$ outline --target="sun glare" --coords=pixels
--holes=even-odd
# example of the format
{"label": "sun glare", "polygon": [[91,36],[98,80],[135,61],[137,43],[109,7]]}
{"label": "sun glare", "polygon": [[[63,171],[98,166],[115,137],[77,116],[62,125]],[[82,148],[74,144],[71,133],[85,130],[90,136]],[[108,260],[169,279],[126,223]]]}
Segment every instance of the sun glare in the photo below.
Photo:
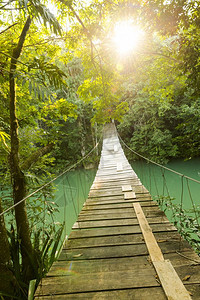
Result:
{"label": "sun glare", "polygon": [[124,55],[130,53],[130,52],[138,47],[144,35],[144,31],[140,28],[138,26],[134,26],[131,22],[125,21],[123,22],[117,23],[114,30],[114,35],[113,39],[118,52],[122,55]]}

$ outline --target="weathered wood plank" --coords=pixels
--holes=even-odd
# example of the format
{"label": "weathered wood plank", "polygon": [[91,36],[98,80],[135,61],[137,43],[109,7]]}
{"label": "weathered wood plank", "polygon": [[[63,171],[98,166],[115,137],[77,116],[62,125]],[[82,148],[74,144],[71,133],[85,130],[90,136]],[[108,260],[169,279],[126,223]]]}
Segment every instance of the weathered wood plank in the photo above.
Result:
{"label": "weathered wood plank", "polygon": [[[139,268],[139,264],[138,267],[131,270],[117,271],[117,270],[105,272],[80,273],[78,272],[72,273],[74,272],[67,273],[63,276],[51,277],[46,278],[44,282],[42,287],[42,291],[43,295],[59,294],[68,293],[100,291],[113,290],[123,289],[130,288],[134,288],[155,287],[160,285],[156,279],[155,271],[149,267]],[[187,282],[185,283],[189,285],[191,283]],[[39,295],[39,289],[38,292]]]}
{"label": "weathered wood plank", "polygon": [[[87,199],[84,205],[96,205],[113,204],[117,204],[124,203],[124,199],[120,200],[120,199],[109,200],[105,199],[101,200],[103,198],[97,198],[99,199]],[[142,203],[140,202],[150,203],[148,202],[153,200],[149,197],[140,197],[136,196],[136,199],[134,199],[126,200],[126,203],[130,203],[137,202],[135,201]]]}
{"label": "weathered wood plank", "polygon": [[[137,269],[133,270],[120,271],[110,272],[104,272],[88,274],[84,274],[84,277],[81,273],[65,276],[46,278],[43,282],[42,287],[42,291],[43,295],[58,294],[66,293],[87,292],[110,290],[122,289],[127,288],[139,288],[152,286],[153,287],[160,286],[154,275],[155,274],[152,269],[151,271],[143,269],[142,270]],[[38,294],[40,293],[38,289]]]}
{"label": "weathered wood plank", "polygon": [[124,199],[127,200],[136,198],[136,196],[135,192],[131,191],[132,192],[125,192],[124,195]]}
{"label": "weathered wood plank", "polygon": [[117,170],[118,172],[123,170],[123,166],[122,162],[117,162]]}
{"label": "weathered wood plank", "polygon": [[[85,221],[81,220],[76,222],[73,226],[72,229],[89,228],[108,227],[117,226],[134,225],[138,224],[138,220],[135,218],[131,218],[133,219],[123,219],[117,220],[119,219],[107,220]],[[169,220],[165,217],[159,217],[157,218],[148,218],[149,225],[150,224],[155,224],[168,223],[169,225]]]}
{"label": "weathered wood plank", "polygon": [[191,298],[188,292],[184,286],[178,275],[174,269],[172,265],[169,260],[160,261],[162,260],[158,261],[153,261],[153,264],[159,277],[161,283],[166,295],[168,299],[173,300],[191,300]]}
{"label": "weathered wood plank", "polygon": [[[150,261],[148,256],[143,256],[141,255],[136,257],[123,257],[103,259],[94,259],[89,261],[85,260],[80,260],[68,261],[62,260],[55,262],[53,266],[47,276],[54,276],[58,275],[60,276],[63,274],[65,277],[70,272],[88,273],[103,272],[113,272],[116,270],[132,270],[136,268],[154,268]],[[183,278],[187,275],[196,276],[191,280],[195,281],[199,275],[199,271],[198,266],[200,262],[200,258],[195,256],[191,251],[184,251],[184,257],[177,254],[178,253],[170,253],[164,254],[165,258],[170,260],[175,268],[179,273],[181,278]],[[190,260],[192,264],[188,265],[188,261],[185,257],[188,257]]]}
{"label": "weathered wood plank", "polygon": [[[132,244],[120,245],[104,246],[83,248],[71,249],[67,248],[67,249],[64,248],[59,258],[59,260],[85,260],[101,258],[105,258],[130,257],[138,256],[143,255],[148,255],[148,251],[145,243],[142,243],[138,244]],[[164,243],[160,243],[160,247],[163,253],[171,253],[175,252],[177,248],[178,242],[162,242]],[[184,250],[186,250],[190,249],[189,245],[187,249],[185,246]]]}
{"label": "weathered wood plank", "polygon": [[162,289],[163,288],[157,287],[146,287],[148,288],[134,289],[117,290],[109,291],[94,292],[84,293],[66,294],[58,295],[52,294],[48,296],[36,297],[36,299],[45,300],[53,300],[51,299],[60,300],[76,300],[82,299],[89,300],[93,299],[104,300],[108,299],[111,300],[121,299],[122,300],[128,299],[141,300],[145,299],[146,300],[152,300],[152,295],[154,295],[154,299],[165,300],[167,299]]}
{"label": "weathered wood plank", "polygon": [[[93,220],[104,220],[121,219],[125,219],[136,218],[136,215],[134,211],[127,211],[122,214],[118,212],[120,211],[115,210],[115,212],[110,213],[110,210],[100,214],[95,212],[97,212],[98,211],[93,212],[95,213],[87,212],[84,214],[80,213],[78,219],[79,221],[86,220],[90,221]],[[150,218],[153,217],[157,218],[159,217],[163,217],[165,216],[164,212],[156,210],[146,210],[145,215]]]}
{"label": "weathered wood plank", "polygon": [[[135,183],[131,185],[132,184],[124,184],[123,182],[121,187],[118,182],[117,185],[113,185],[113,186],[109,184],[104,186],[104,185],[99,186],[101,187],[96,188],[92,188],[90,191],[93,193],[100,193],[104,194],[104,192],[108,193],[114,191],[118,194],[120,194],[122,192],[126,192],[125,187],[127,186],[126,190],[127,188],[128,190],[126,191],[131,191],[131,189],[135,191],[137,193],[142,193],[146,194],[150,192],[142,185],[135,185]],[[122,186],[123,188],[125,190],[122,190]]]}
{"label": "weathered wood plank", "polygon": [[[115,195],[117,196],[113,195],[109,195],[109,196],[102,197],[104,196],[98,197],[99,196],[92,197],[88,197],[87,202],[94,201],[102,201],[102,205],[105,201],[115,201],[119,200],[121,201],[123,200],[124,202],[124,196],[122,195]],[[136,198],[137,198],[139,202],[140,200],[140,199],[144,201],[146,200],[147,201],[152,200],[151,196],[148,194],[136,194]],[[154,201],[155,203],[157,202],[155,201]],[[134,200],[133,198],[132,200]]]}
{"label": "weathered wood plank", "polygon": [[103,259],[94,259],[89,261],[85,260],[79,260],[69,261],[61,260],[56,262],[51,269],[47,276],[53,276],[60,275],[67,276],[70,272],[79,273],[88,273],[111,272],[118,271],[132,270],[140,268],[140,270],[145,269],[153,270],[153,273],[155,273],[153,266],[148,259],[148,256],[141,256],[137,257],[123,257]]}
{"label": "weathered wood plank", "polygon": [[[89,229],[81,229],[77,230],[77,229],[72,231],[69,238],[81,238],[85,237],[104,236],[109,236],[121,234],[140,233],[141,233],[141,229],[139,225],[130,225],[128,226],[119,226],[107,228],[103,228]],[[177,230],[172,224],[168,223],[163,223],[165,224],[159,224],[159,227],[156,223],[151,225],[153,232],[158,232],[173,231],[177,231]]]}
{"label": "weathered wood plank", "polygon": [[[88,204],[86,202],[83,208],[82,211],[83,213],[86,210],[97,210],[95,209],[99,210],[104,209],[102,210],[109,209],[119,209],[128,208],[132,209],[132,203],[124,202],[125,203],[115,204],[110,204],[112,205],[106,204],[101,204],[95,205],[90,203],[90,205],[86,205]],[[158,206],[158,204],[156,202],[152,201],[148,202],[142,202],[141,204],[145,205],[146,204],[150,205],[151,207],[154,206]]]}
{"label": "weathered wood plank", "polygon": [[143,186],[139,180],[135,178],[135,179],[128,178],[121,180],[117,180],[110,182],[112,181],[105,181],[99,180],[98,176],[94,181],[91,187],[92,192],[94,190],[98,191],[96,190],[100,189],[101,190],[117,188],[118,189],[123,185],[130,185],[134,186],[134,188],[144,187],[144,191],[145,189],[147,193],[149,191]]}
{"label": "weathered wood plank", "polygon": [[[75,225],[63,250],[58,261],[54,263],[49,273],[36,292],[40,295],[36,299],[44,300],[85,299],[114,300],[119,299],[150,300],[154,299],[163,300],[167,299],[158,279],[155,270],[149,257],[148,251],[139,225],[132,204],[139,202],[152,229],[156,240],[163,254],[165,259],[169,259],[181,279],[188,278],[184,282],[193,295],[192,300],[200,299],[200,278],[199,269],[200,259],[191,249],[187,242],[182,241],[175,227],[168,222],[163,212],[161,212],[156,202],[152,201],[151,197],[148,191],[142,184],[126,159],[117,137],[115,128],[110,124],[105,128],[102,153],[98,170],[88,197]],[[130,186],[136,197],[129,200],[124,200],[124,193],[132,190],[122,190],[122,186]],[[114,144],[118,150],[114,152]]]}
{"label": "weathered wood plank", "polygon": [[[122,188],[122,192],[125,192],[132,191],[132,186],[130,185],[123,185]],[[135,192],[135,189],[134,190]]]}
{"label": "weathered wood plank", "polygon": [[[83,216],[92,215],[96,216],[97,215],[120,215],[120,217],[128,215],[134,217],[136,216],[135,212],[129,208],[119,209],[121,208],[117,208],[115,209],[100,209],[90,210],[88,209],[80,212],[79,216]],[[164,215],[162,211],[158,209],[158,207],[154,205],[154,206],[149,205],[148,207],[145,203],[145,205],[142,205],[142,202],[141,205],[145,214],[146,217],[152,215],[152,214],[156,216],[162,216]]]}
{"label": "weathered wood plank", "polygon": [[[166,296],[161,287],[146,287],[148,288],[116,290],[108,291],[107,291],[83,293],[63,294],[59,295],[51,294],[47,296],[39,296],[34,299],[41,300],[53,300],[51,299],[60,300],[77,300],[81,299],[88,300],[96,299],[101,300],[107,300],[105,299],[114,300],[118,299],[125,300],[123,299],[146,300],[152,300],[153,295],[154,299],[165,300],[167,299]],[[192,297],[193,300],[199,300],[200,298],[200,294],[199,285],[197,285],[187,284],[187,290],[191,293]]]}
{"label": "weathered wood plank", "polygon": [[133,206],[136,212],[137,217],[144,237],[145,242],[147,247],[152,261],[158,275],[163,288],[168,299],[173,300],[192,300],[188,292],[184,286],[181,280],[169,260],[164,260],[164,257],[160,247],[159,247],[157,242],[152,232],[152,230],[145,216],[139,203],[135,203]]}
{"label": "weathered wood plank", "polygon": [[135,210],[138,221],[143,235],[152,261],[164,261],[164,258],[160,248],[158,245],[156,240],[152,232],[152,228],[149,225],[146,219],[141,207],[139,203],[134,203],[133,206]]}
{"label": "weathered wood plank", "polygon": [[[134,233],[136,234],[130,234],[118,235],[112,236],[112,238],[109,236],[105,236],[85,238],[69,239],[67,242],[67,247],[70,249],[77,248],[105,246],[135,244],[144,243],[144,241],[142,233],[137,233],[139,234]],[[169,231],[171,232],[162,232],[154,233],[155,236],[158,243],[159,244],[165,242],[170,242],[172,246],[180,251],[183,249],[189,248],[189,244],[185,241],[181,241],[181,239],[177,232]]]}

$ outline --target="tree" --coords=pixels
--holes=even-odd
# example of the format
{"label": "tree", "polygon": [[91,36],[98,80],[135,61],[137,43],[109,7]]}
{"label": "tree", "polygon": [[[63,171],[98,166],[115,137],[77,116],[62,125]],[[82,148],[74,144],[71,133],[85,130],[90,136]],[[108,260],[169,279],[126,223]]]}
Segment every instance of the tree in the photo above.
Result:
{"label": "tree", "polygon": [[[28,280],[33,277],[33,270],[27,253],[34,255],[26,212],[26,205],[23,199],[30,188],[27,184],[27,174],[33,172],[37,175],[42,175],[41,166],[47,170],[47,165],[51,166],[54,160],[62,166],[64,160],[69,164],[84,155],[86,148],[95,145],[95,124],[102,124],[113,119],[120,123],[119,130],[131,147],[155,160],[165,162],[175,156],[190,157],[199,155],[199,23],[198,1],[183,0],[138,2],[122,1],[93,1],[85,4],[62,0],[55,4],[62,13],[58,16],[60,24],[45,6],[40,0],[9,1],[1,5],[0,9],[5,20],[4,24],[0,21],[3,27],[0,32],[0,109],[1,113],[0,122],[1,138],[3,142],[0,146],[2,166],[6,169],[8,152],[13,185],[14,203],[21,203],[15,207],[18,237],[21,241],[21,251],[23,263],[24,276]],[[145,30],[145,40],[137,51],[127,54],[125,58],[118,55],[112,41],[115,24],[121,20],[132,18]],[[67,14],[70,27],[67,34],[60,35],[65,20]],[[82,142],[79,148],[74,141],[74,136]],[[46,165],[38,161],[45,156]],[[0,238],[5,239],[5,229]],[[10,142],[4,139],[10,134]],[[10,255],[4,259],[9,263]],[[10,98],[10,105],[8,105],[8,93]],[[0,225],[4,228],[3,219]]]}
{"label": "tree", "polygon": [[[26,204],[23,200],[27,193],[27,182],[23,171],[31,166],[30,165],[52,149],[53,143],[46,145],[41,149],[32,154],[27,160],[22,163],[19,155],[20,151],[19,146],[19,109],[17,105],[17,93],[18,87],[16,81],[28,79],[30,95],[32,92],[32,87],[34,87],[35,96],[41,97],[41,89],[38,84],[45,86],[45,80],[52,84],[59,87],[65,84],[62,78],[67,76],[58,66],[52,64],[39,65],[36,70],[43,76],[37,77],[36,71],[37,84],[30,76],[30,70],[36,66],[31,64],[29,60],[28,64],[22,57],[23,62],[19,59],[22,55],[23,48],[27,46],[26,42],[31,23],[33,19],[43,20],[45,25],[49,25],[55,34],[61,33],[61,28],[57,21],[44,5],[38,1],[28,3],[16,2],[16,8],[9,2],[0,8],[12,9],[15,10],[15,17],[17,21],[11,26],[9,26],[0,33],[7,34],[7,31],[13,30],[15,25],[17,33],[21,30],[18,40],[14,35],[15,31],[12,31],[15,41],[14,46],[9,45],[10,54],[1,51],[3,58],[8,57],[3,63],[6,68],[10,63],[9,72],[9,100],[10,126],[10,149],[6,146],[5,139],[6,133],[1,133],[1,137],[6,147],[10,150],[9,156],[10,168],[13,190],[13,196],[15,207],[15,215],[17,231],[17,238],[20,243],[22,262],[22,276],[25,284],[37,276],[38,260],[35,256],[34,249],[32,243],[26,208]],[[6,274],[1,285],[6,287],[0,290],[7,293],[13,282],[13,274],[8,269],[4,269],[5,265],[9,263],[11,256],[9,251],[6,251],[7,256],[2,254],[2,274]],[[74,116],[73,110],[76,107],[72,104],[71,106],[63,103],[60,98],[54,106],[56,105],[61,115],[69,116],[70,114]],[[8,245],[4,221],[1,218],[1,224],[0,239],[5,242],[5,250]],[[8,80],[7,71],[6,69],[2,69],[4,81]],[[16,14],[22,10],[26,18],[25,22],[21,21],[22,13]],[[14,293],[11,288],[9,293]],[[27,81],[23,84],[28,84]],[[62,111],[66,109],[68,111]]]}

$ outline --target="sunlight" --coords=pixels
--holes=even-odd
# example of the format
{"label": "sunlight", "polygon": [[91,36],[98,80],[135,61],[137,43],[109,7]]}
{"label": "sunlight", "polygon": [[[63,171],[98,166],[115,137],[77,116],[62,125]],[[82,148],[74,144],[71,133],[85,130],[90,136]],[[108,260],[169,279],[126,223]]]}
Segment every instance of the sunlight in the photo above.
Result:
{"label": "sunlight", "polygon": [[114,31],[114,35],[113,40],[116,46],[118,52],[122,55],[130,53],[130,52],[138,47],[144,35],[144,31],[140,28],[139,27],[132,24],[132,22],[128,21],[124,21],[116,24]]}

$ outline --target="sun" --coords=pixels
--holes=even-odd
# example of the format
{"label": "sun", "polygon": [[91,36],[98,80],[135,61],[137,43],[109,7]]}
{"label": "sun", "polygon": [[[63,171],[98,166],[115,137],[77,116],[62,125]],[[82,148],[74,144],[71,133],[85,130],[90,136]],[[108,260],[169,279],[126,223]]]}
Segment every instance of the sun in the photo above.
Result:
{"label": "sun", "polygon": [[124,55],[129,53],[137,48],[141,42],[144,35],[144,31],[138,26],[134,25],[131,21],[123,21],[116,24],[114,29],[114,33],[113,40],[117,50],[119,54]]}

